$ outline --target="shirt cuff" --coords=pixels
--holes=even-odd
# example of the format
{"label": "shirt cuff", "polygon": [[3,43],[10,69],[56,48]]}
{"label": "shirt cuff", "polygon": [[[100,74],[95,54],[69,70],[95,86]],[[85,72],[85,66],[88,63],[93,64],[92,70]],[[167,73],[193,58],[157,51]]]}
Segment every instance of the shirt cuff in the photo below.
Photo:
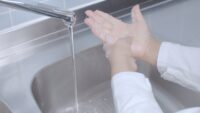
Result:
{"label": "shirt cuff", "polygon": [[[122,91],[123,92],[124,91],[126,92],[125,95],[132,93],[136,93],[135,92],[139,93],[141,90],[142,94],[142,95],[140,96],[145,95],[149,96],[149,93],[152,94],[152,90],[151,85],[149,79],[145,77],[146,76],[141,73],[135,72],[123,72],[116,74],[112,79],[112,87],[114,94],[118,94],[123,95]],[[145,91],[146,93],[143,92]]]}
{"label": "shirt cuff", "polygon": [[179,45],[177,44],[175,44],[167,42],[163,42],[161,45],[158,56],[157,63],[157,68],[160,73],[163,74],[166,72],[168,72],[168,68],[170,65],[172,61],[169,60],[171,59],[169,55],[173,55],[171,54],[176,51],[179,47]]}
{"label": "shirt cuff", "polygon": [[[146,108],[150,105],[146,105],[145,103],[150,103],[152,104],[151,107],[155,105],[157,109],[157,105],[154,97],[149,79],[144,76],[143,74],[136,72],[123,72],[116,74],[112,79],[112,85],[113,97],[115,101],[115,107],[118,113],[127,113],[127,110],[129,109],[145,111],[140,109],[141,108]],[[130,112],[128,112],[128,113],[132,113]]]}

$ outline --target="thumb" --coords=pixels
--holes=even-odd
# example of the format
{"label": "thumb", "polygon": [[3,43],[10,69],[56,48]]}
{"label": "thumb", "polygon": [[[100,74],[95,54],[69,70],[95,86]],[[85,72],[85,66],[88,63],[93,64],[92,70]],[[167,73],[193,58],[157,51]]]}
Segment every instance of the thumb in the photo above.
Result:
{"label": "thumb", "polygon": [[140,22],[144,23],[145,21],[143,16],[141,12],[140,6],[139,5],[135,5],[132,9],[131,13],[132,15],[132,22]]}

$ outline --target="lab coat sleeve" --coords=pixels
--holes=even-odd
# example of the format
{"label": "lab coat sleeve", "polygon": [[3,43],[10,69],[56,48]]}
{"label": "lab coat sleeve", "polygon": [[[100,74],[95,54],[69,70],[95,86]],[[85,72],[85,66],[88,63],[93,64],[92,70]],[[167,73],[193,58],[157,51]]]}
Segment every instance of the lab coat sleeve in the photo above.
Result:
{"label": "lab coat sleeve", "polygon": [[200,52],[200,48],[189,47],[178,45],[180,44],[176,44],[165,42],[164,41],[161,45],[158,57],[157,64],[158,70],[161,74],[161,77],[165,79],[179,84],[187,88],[200,92]]}
{"label": "lab coat sleeve", "polygon": [[112,79],[112,84],[113,96],[115,104],[116,112],[119,113],[150,113],[148,112],[155,113],[163,113],[160,107],[157,103],[154,97],[149,79],[145,78],[146,77],[142,74],[135,72],[123,72],[116,74]]}

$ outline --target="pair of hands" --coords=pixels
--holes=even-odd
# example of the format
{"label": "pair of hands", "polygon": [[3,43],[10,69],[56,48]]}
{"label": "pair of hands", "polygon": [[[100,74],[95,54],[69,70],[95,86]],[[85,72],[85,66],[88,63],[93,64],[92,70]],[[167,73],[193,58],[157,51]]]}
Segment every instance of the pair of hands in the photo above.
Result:
{"label": "pair of hands", "polygon": [[137,5],[133,7],[131,12],[132,16],[132,23],[130,24],[125,23],[118,19],[108,14],[98,10],[94,11],[89,10],[84,13],[89,17],[85,19],[85,23],[90,27],[93,33],[103,41],[105,50],[111,64],[113,75],[119,72],[126,71],[137,71],[137,65],[135,61],[135,59],[140,59],[148,62],[152,64],[156,64],[158,52],[160,47],[160,42],[154,39],[149,29],[141,12],[139,5]]}

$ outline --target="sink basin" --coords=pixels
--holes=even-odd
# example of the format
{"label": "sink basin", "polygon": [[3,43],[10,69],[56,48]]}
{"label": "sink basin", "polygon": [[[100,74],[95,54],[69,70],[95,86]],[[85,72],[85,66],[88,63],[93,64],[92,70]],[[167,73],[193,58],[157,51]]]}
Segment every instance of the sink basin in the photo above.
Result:
{"label": "sink basin", "polygon": [[[6,105],[10,106],[13,113],[75,113],[75,104],[78,99],[78,103],[79,113],[115,113],[110,83],[110,69],[109,64],[100,45],[100,41],[92,35],[91,31],[87,30],[84,24],[79,24],[81,19],[86,18],[82,15],[79,15],[75,29],[75,37],[74,35],[77,55],[77,92],[76,94],[73,72],[72,58],[67,56],[71,56],[70,47],[68,33],[63,21],[51,18],[42,18],[37,20],[1,33],[0,48],[0,64],[3,68],[0,69],[2,79],[1,80],[0,97],[4,99],[6,104],[0,103],[0,113],[10,113],[10,112]],[[165,113],[174,113],[175,111],[194,106],[200,106],[200,97],[197,92],[193,92],[176,84],[161,79],[155,67],[149,66],[139,61],[139,66],[140,72],[144,73],[150,77],[156,99]],[[164,38],[159,40],[170,40],[169,37],[176,40],[176,33],[172,33],[171,27],[174,19],[170,17],[179,14],[179,10],[174,10],[175,5],[179,7],[177,3],[172,3],[170,7],[160,7],[157,9],[146,13],[147,19],[152,26],[152,30]],[[112,13],[121,19],[125,22],[131,22],[130,12],[130,8]],[[117,2],[113,0],[107,1],[110,3],[117,3],[116,7],[110,7],[110,5],[105,5],[104,2],[98,7],[106,10],[104,11],[113,12],[109,9],[118,9],[121,1]],[[176,1],[174,0],[148,0],[147,4],[153,4],[162,1]],[[160,23],[167,20],[168,22],[164,29],[160,29]],[[185,26],[190,25],[190,19],[185,19],[184,24]],[[188,45],[188,34],[180,33],[186,40]],[[96,5],[94,6],[88,7],[88,9],[97,9]],[[77,10],[77,13],[83,13],[85,9]],[[174,13],[164,12],[169,9]],[[165,15],[160,19],[160,14]],[[196,31],[189,33],[194,35]],[[169,34],[173,34],[175,36],[169,36]],[[182,38],[178,41],[182,43]],[[158,22],[158,19],[162,21]],[[179,31],[179,26],[177,30]]]}
{"label": "sink basin", "polygon": [[[85,110],[89,113],[93,113],[100,108],[105,108],[105,113],[109,112],[110,113],[114,113],[112,95],[110,84],[110,68],[107,60],[104,56],[104,53],[101,46],[99,46],[84,51],[79,53],[76,58],[77,60],[77,86],[79,106],[79,111],[83,111]],[[33,94],[43,113],[74,113],[75,96],[73,72],[72,69],[72,61],[70,57],[65,59],[47,67],[38,72],[33,82],[32,87]]]}
{"label": "sink basin", "polygon": [[8,108],[4,103],[0,102],[0,113],[11,113],[9,109]]}
{"label": "sink basin", "polygon": [[[79,105],[78,104],[79,113],[115,113],[113,102],[111,89],[110,82],[110,69],[109,64],[107,60],[104,56],[104,51],[102,50],[102,46],[96,46],[83,51],[77,54],[77,93]],[[32,84],[32,91],[35,98],[40,108],[43,113],[75,113],[75,104],[76,100],[75,95],[75,86],[72,69],[72,62],[70,57],[64,59],[44,68],[37,73],[34,80]],[[151,76],[150,79],[152,83],[155,96],[158,102],[165,113],[172,113],[185,108],[192,106],[200,106],[200,96],[196,93],[188,90],[182,87],[167,81],[162,80],[159,76],[159,73],[151,65],[148,69],[142,70],[147,72]],[[142,63],[140,63],[139,68],[144,67]]]}

